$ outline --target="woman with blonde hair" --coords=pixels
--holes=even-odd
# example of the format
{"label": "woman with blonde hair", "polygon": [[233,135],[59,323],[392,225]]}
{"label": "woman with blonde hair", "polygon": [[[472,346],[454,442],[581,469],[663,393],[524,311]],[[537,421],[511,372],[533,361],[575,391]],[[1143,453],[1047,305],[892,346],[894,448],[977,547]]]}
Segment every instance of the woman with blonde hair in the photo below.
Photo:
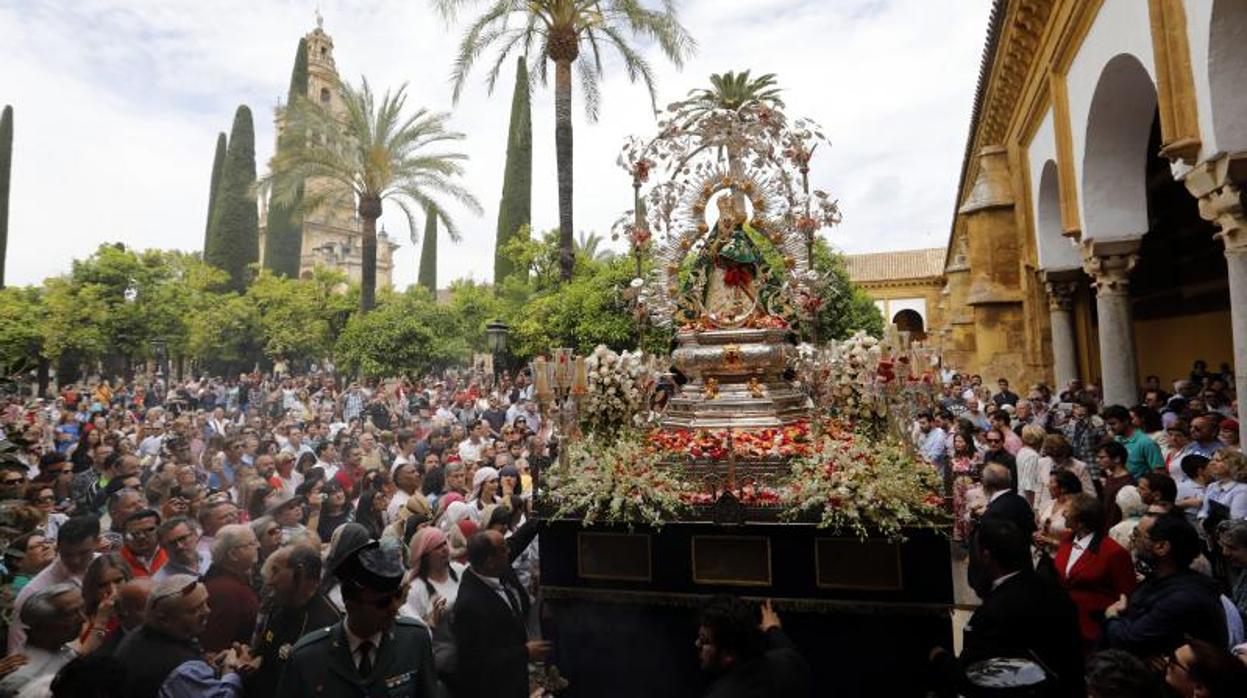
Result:
{"label": "woman with blonde hair", "polygon": [[1016,455],[1017,473],[1017,490],[1033,508],[1038,496],[1038,492],[1043,489],[1045,485],[1040,476],[1040,453],[1046,432],[1041,426],[1029,424],[1022,428],[1021,433],[1022,446]]}
{"label": "woman with blonde hair", "polygon": [[1247,456],[1239,451],[1224,449],[1217,450],[1208,466],[1208,473],[1213,480],[1206,486],[1204,502],[1198,515],[1198,519],[1207,531],[1213,529],[1222,521],[1247,518]]}

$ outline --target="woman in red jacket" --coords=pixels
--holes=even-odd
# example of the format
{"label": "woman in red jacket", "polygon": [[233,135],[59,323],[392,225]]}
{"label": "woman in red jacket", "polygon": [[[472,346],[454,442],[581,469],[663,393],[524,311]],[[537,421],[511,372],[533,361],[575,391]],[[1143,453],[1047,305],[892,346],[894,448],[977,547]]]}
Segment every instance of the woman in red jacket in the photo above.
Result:
{"label": "woman in red jacket", "polygon": [[1124,594],[1129,595],[1137,582],[1131,554],[1106,535],[1104,530],[1105,516],[1103,504],[1091,494],[1084,493],[1074,496],[1067,509],[1066,523],[1069,530],[1063,534],[1054,562],[1060,580],[1078,609],[1079,622],[1085,651],[1090,652],[1095,649],[1100,637],[1104,611]]}

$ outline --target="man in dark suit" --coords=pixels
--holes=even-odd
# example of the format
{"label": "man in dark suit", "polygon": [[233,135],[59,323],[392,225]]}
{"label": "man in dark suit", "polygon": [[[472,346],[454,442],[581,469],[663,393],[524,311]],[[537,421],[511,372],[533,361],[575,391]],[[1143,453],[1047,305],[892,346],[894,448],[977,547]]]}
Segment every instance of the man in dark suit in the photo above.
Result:
{"label": "man in dark suit", "polygon": [[400,696],[407,698],[434,698],[439,694],[428,629],[416,620],[396,616],[405,599],[408,591],[403,583],[404,570],[398,549],[382,548],[378,542],[372,541],[348,555],[334,570],[340,580],[346,616],[341,622],[308,633],[294,645],[277,688],[278,698],[307,698],[311,696]]}
{"label": "man in dark suit", "polygon": [[[1011,474],[1005,465],[992,463],[984,467],[981,477],[981,482],[988,504],[979,518],[980,523],[993,519],[1010,521],[1029,538],[1037,528],[1033,511],[1027,501],[1015,491]],[[978,527],[971,534],[969,544],[970,555],[967,567],[967,579],[970,586],[983,596],[983,584],[990,582],[986,577],[983,564],[977,555],[977,547],[974,543]]]}
{"label": "man in dark suit", "polygon": [[811,675],[809,665],[782,631],[779,617],[768,599],[760,606],[760,622],[757,606],[733,597],[721,596],[713,598],[702,612],[697,642],[701,667],[708,686],[703,698],[768,698],[772,696],[799,698],[811,695]]}
{"label": "man in dark suit", "polygon": [[493,529],[473,534],[466,547],[470,566],[462,578],[451,620],[451,629],[456,645],[455,694],[457,698],[526,698],[529,694],[528,661],[542,661],[548,657],[551,649],[548,642],[528,639],[525,621],[530,603],[527,594],[515,579],[510,567],[508,547],[502,535]]}
{"label": "man in dark suit", "polygon": [[1048,675],[1045,695],[1062,696],[1083,695],[1082,659],[1076,611],[1067,594],[1053,583],[1037,576],[1032,569],[1029,538],[1011,522],[997,517],[981,521],[975,543],[988,582],[982,605],[977,609],[964,629],[962,654],[955,658],[941,646],[932,650],[933,681],[942,694],[951,695],[965,684],[965,668],[977,662],[998,657],[1026,658],[1039,662]]}

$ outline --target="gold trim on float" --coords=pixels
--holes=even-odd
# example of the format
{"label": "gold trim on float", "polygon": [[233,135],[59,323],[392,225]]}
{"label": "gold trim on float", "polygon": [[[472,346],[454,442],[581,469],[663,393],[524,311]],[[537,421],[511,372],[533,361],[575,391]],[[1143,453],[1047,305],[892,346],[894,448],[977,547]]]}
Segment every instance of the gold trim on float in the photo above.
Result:
{"label": "gold trim on float", "polygon": [[[577,532],[577,573],[580,578],[587,579],[627,581],[652,582],[653,563],[652,552],[652,543],[650,534],[628,533],[592,532]],[[645,571],[643,575],[592,573],[586,572],[584,563],[586,546],[586,537],[607,538],[643,538],[645,545]]]}
{"label": "gold trim on float", "polygon": [[882,591],[902,591],[904,587],[903,570],[900,545],[896,543],[870,541],[866,544],[887,545],[891,547],[895,558],[895,584],[880,585],[835,583],[823,582],[821,563],[821,544],[825,542],[830,543],[835,543],[847,541],[858,544],[863,544],[860,539],[849,537],[823,537],[814,539],[814,565],[816,586],[821,589],[836,589]]}
{"label": "gold trim on float", "polygon": [[[691,571],[694,584],[713,585],[765,587],[772,585],[772,558],[771,541],[769,537],[761,536],[717,536],[695,535],[691,537],[690,549],[692,566]],[[731,577],[715,578],[699,577],[698,562],[698,542],[703,539],[716,542],[723,542],[734,541],[755,543],[760,541],[765,543],[765,558],[766,576],[765,580],[754,578],[735,578]]]}

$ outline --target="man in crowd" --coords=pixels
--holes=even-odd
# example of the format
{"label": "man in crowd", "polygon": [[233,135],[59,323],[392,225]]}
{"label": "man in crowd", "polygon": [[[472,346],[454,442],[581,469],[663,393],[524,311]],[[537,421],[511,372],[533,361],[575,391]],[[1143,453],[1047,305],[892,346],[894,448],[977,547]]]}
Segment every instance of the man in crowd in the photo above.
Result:
{"label": "man in crowd", "polygon": [[1017,469],[1016,458],[1005,449],[1005,433],[1012,435],[1011,431],[994,427],[985,431],[984,440],[986,447],[982,458],[984,463],[995,463],[1004,466],[1010,474],[1011,480],[1016,486],[1017,478]]}
{"label": "man in crowd", "polygon": [[133,577],[152,577],[168,560],[167,553],[160,547],[157,535],[160,522],[160,514],[153,509],[142,509],[127,517],[124,526],[124,543],[120,553],[130,567]]}
{"label": "man in crowd", "polygon": [[808,664],[782,630],[780,620],[768,599],[760,606],[760,622],[754,605],[733,597],[721,596],[713,598],[702,611],[696,644],[701,668],[707,687],[704,698],[726,698],[776,696],[799,698],[811,695],[812,681]]}
{"label": "man in crowd", "polygon": [[1138,480],[1137,486],[1140,497],[1147,506],[1149,511],[1163,513],[1172,512],[1176,504],[1177,490],[1176,482],[1170,476],[1162,472],[1153,471],[1145,474]]}
{"label": "man in crowd", "polygon": [[207,589],[192,576],[173,575],[155,585],[148,600],[145,624],[127,636],[118,649],[117,657],[125,669],[125,695],[135,698],[210,696],[217,698],[236,698],[242,695],[242,673],[250,670],[252,658],[244,645],[217,654],[213,664],[208,663],[197,640],[205,628],[210,613]]}
{"label": "man in crowd", "polygon": [[515,579],[509,560],[508,548],[502,534],[491,530],[476,533],[468,540],[467,553],[470,567],[463,575],[451,620],[451,627],[456,646],[455,698],[523,698],[528,696],[528,663],[544,661],[550,654],[550,644],[544,641],[528,639],[526,624],[530,603],[527,593]]}
{"label": "man in crowd", "polygon": [[402,508],[406,506],[409,499],[413,497],[423,498],[420,492],[422,478],[417,464],[409,461],[400,464],[396,462],[392,471],[394,483],[397,489],[388,506],[386,512],[387,522],[396,521]]}
{"label": "man in crowd", "polygon": [[1129,472],[1137,479],[1150,471],[1164,468],[1164,461],[1158,446],[1147,434],[1134,428],[1128,409],[1119,405],[1112,405],[1104,409],[1102,416],[1108,430],[1118,442],[1122,443],[1127,449],[1128,457],[1126,465]]}
{"label": "man in crowd", "polygon": [[482,452],[485,445],[484,440],[489,430],[489,425],[482,420],[477,419],[468,425],[469,432],[467,438],[458,444],[458,453],[462,461],[466,463],[477,463],[481,461]]}
{"label": "man in crowd", "polygon": [[964,629],[961,656],[954,658],[945,648],[935,647],[930,654],[934,683],[943,695],[951,695],[965,684],[965,669],[976,662],[997,657],[1037,658],[1050,674],[1049,679],[1059,687],[1052,695],[1079,695],[1083,682],[1080,637],[1075,606],[1062,589],[1033,572],[1029,538],[1015,524],[1001,517],[982,520],[975,540],[976,554],[983,566],[986,592],[981,606],[975,611]]}
{"label": "man in crowd", "polygon": [[931,412],[923,411],[918,414],[917,419],[919,431],[919,441],[918,445],[919,453],[928,461],[935,464],[942,463],[945,454],[944,450],[945,432],[937,423]]}
{"label": "man in crowd", "polygon": [[211,560],[210,556],[206,558],[200,555],[198,529],[193,521],[186,517],[174,517],[159,525],[157,536],[162,550],[166,556],[166,562],[154,576],[156,582],[173,575],[186,575],[197,578],[206,572]]}
{"label": "man in crowd", "polygon": [[155,583],[151,578],[134,578],[118,587],[115,609],[118,626],[114,631],[109,632],[97,653],[105,655],[113,656],[126,637],[140,627],[145,621],[147,603]]}
{"label": "man in crowd", "polygon": [[212,546],[216,536],[222,527],[237,523],[238,517],[237,508],[224,493],[214,493],[201,507],[199,513],[199,520],[201,527],[201,532],[198,547],[201,556],[211,558],[212,554]]}
{"label": "man in crowd", "polygon": [[231,524],[221,528],[212,545],[212,565],[203,577],[203,584],[208,592],[210,611],[207,625],[200,637],[205,650],[213,652],[229,649],[235,643],[245,643],[251,640],[259,610],[259,597],[251,585],[251,573],[258,560],[259,542],[249,525]]}
{"label": "man in crowd", "polygon": [[247,680],[245,685],[249,696],[273,696],[292,649],[301,637],[315,630],[331,626],[341,619],[336,607],[320,592],[322,561],[319,550],[302,544],[279,548],[263,564],[263,580],[269,593],[266,607],[257,627],[253,654],[261,659],[260,666]]}
{"label": "man in crowd", "polygon": [[1086,464],[1090,467],[1094,467],[1096,450],[1106,436],[1102,420],[1096,415],[1094,405],[1085,400],[1079,400],[1071,404],[1070,418],[1063,426],[1061,430],[1071,447],[1074,458]]}
{"label": "man in crowd", "polygon": [[26,644],[21,651],[27,662],[16,671],[0,681],[0,698],[13,698],[31,681],[42,676],[55,674],[59,669],[77,656],[82,647],[71,645],[78,637],[85,620],[84,605],[80,586],[67,582],[61,582],[50,586],[30,596],[21,610],[18,621],[26,627]]}
{"label": "man in crowd", "polygon": [[[62,524],[58,532],[58,550],[56,560],[36,576],[23,588],[14,601],[13,614],[20,618],[23,606],[28,598],[46,588],[65,583],[81,588],[83,575],[94,557],[99,538],[99,522],[94,516],[82,516],[72,518]],[[9,627],[7,648],[10,653],[21,652],[25,645],[25,633],[21,623],[11,623]]]}
{"label": "man in crowd", "polygon": [[998,392],[991,398],[998,408],[1002,408],[1007,405],[1015,407],[1019,399],[1019,395],[1009,390],[1009,381],[1004,378],[999,378],[997,382]]}
{"label": "man in crowd", "polygon": [[[391,695],[415,698],[436,698],[438,689],[429,630],[417,621],[397,615],[406,598],[405,573],[399,552],[373,541],[350,552],[334,572],[340,581],[346,617],[329,627],[310,632],[294,645],[276,691],[277,698],[305,698],[316,695],[333,696]],[[525,666],[525,688],[527,684],[527,670]],[[506,695],[500,691],[488,695]]]}
{"label": "man in crowd", "polygon": [[1206,415],[1193,418],[1190,423],[1191,439],[1191,452],[1211,459],[1215,452],[1225,446],[1218,440],[1217,435],[1218,428],[1214,420]]}
{"label": "man in crowd", "polygon": [[1134,557],[1145,571],[1145,578],[1128,598],[1124,596],[1105,611],[1104,638],[1108,647],[1126,650],[1145,658],[1164,658],[1186,642],[1185,637],[1194,637],[1224,647],[1228,638],[1224,611],[1215,581],[1192,570],[1191,565],[1200,553],[1200,541],[1197,531],[1179,514],[1148,514],[1139,522],[1132,540]]}

